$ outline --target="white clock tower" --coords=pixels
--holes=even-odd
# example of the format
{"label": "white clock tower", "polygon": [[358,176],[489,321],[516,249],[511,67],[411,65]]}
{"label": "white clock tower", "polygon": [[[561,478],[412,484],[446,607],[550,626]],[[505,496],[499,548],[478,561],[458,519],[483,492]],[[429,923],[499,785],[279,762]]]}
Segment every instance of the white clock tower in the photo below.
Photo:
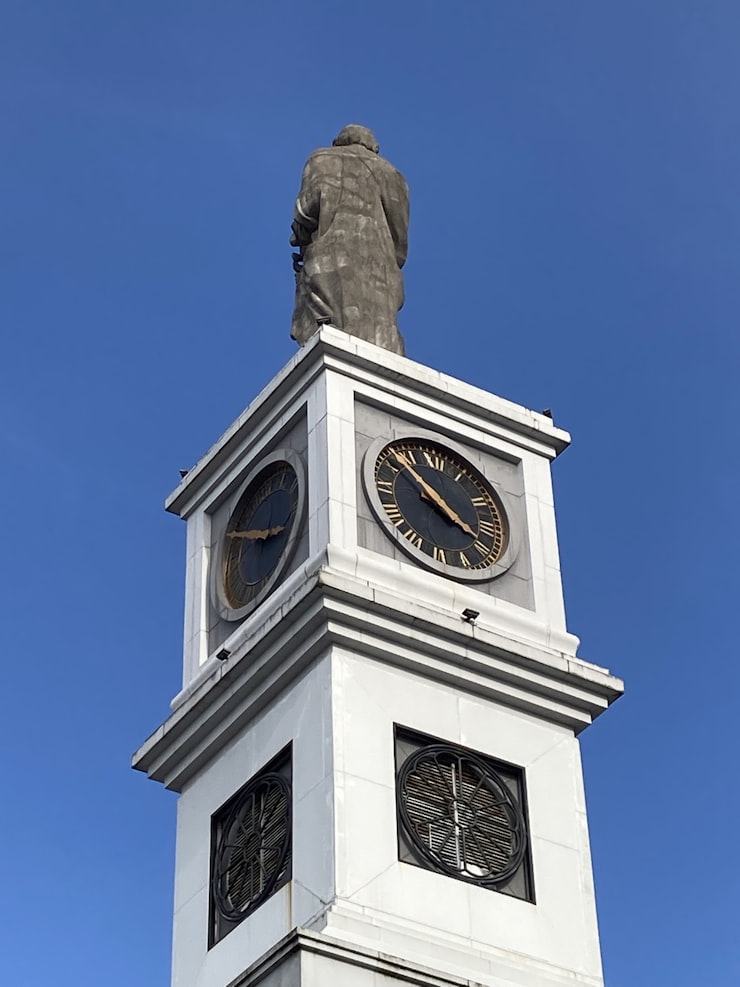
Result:
{"label": "white clock tower", "polygon": [[576,656],[578,640],[566,629],[549,463],[570,440],[550,419],[325,325],[295,356],[180,483],[166,507],[188,521],[183,688],[172,702],[172,713],[134,756],[134,766],[180,794],[178,805],[172,984],[178,987],[395,987],[400,984],[508,987],[600,987],[602,976],[578,734],[622,692],[622,683],[605,670]]}

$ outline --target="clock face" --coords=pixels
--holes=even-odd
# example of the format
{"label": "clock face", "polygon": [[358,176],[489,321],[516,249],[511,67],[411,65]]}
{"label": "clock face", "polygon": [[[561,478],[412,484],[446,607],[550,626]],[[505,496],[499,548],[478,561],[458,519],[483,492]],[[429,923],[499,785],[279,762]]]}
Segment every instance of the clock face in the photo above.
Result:
{"label": "clock face", "polygon": [[229,519],[223,538],[221,558],[221,595],[223,599],[222,615],[229,619],[238,619],[257,606],[272,587],[288,562],[294,548],[303,499],[302,480],[298,464],[287,459],[271,457],[270,461],[252,474]]}
{"label": "clock face", "polygon": [[492,578],[509,566],[501,565],[510,543],[508,522],[501,500],[486,477],[459,453],[432,440],[411,437],[393,441],[368,452],[373,455],[372,472],[370,500],[381,523],[402,549],[427,566],[456,578],[475,580]]}

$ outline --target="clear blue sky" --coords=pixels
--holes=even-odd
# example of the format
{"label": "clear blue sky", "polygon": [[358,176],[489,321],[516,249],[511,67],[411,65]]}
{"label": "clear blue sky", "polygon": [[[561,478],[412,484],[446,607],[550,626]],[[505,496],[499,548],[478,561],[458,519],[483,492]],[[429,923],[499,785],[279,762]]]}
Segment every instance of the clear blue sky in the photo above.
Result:
{"label": "clear blue sky", "polygon": [[0,7],[0,438],[2,470],[2,619],[4,796],[0,839],[2,982],[10,987],[152,987],[168,983],[175,797],[128,769],[130,753],[165,716],[179,684],[185,525],[161,509],[166,493],[292,354],[289,222],[304,158],[350,121],[368,124],[411,185],[412,227],[402,325],[410,357],[538,410],[549,406],[575,443],[553,466],[569,624],[582,640],[581,655],[625,677],[628,694],[582,738],[607,987],[722,987],[740,982],[737,742],[738,478],[737,444],[740,292],[740,4],[735,0],[494,0],[443,5],[439,0],[298,3],[6,0]]}

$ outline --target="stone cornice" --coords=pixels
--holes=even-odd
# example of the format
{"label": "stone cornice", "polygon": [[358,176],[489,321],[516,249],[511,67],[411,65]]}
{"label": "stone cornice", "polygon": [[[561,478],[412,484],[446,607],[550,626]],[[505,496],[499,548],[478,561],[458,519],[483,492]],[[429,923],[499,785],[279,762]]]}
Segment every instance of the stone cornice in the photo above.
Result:
{"label": "stone cornice", "polygon": [[210,658],[193,684],[173,702],[173,713],[133,756],[134,767],[177,791],[229,740],[313,662],[335,647],[409,671],[529,713],[580,732],[622,692],[622,683],[606,671],[555,648],[511,636],[494,625],[468,624],[456,613],[409,602],[331,563],[334,550],[328,550],[296,572],[259,620],[245,622],[225,644],[230,653],[226,662]]}

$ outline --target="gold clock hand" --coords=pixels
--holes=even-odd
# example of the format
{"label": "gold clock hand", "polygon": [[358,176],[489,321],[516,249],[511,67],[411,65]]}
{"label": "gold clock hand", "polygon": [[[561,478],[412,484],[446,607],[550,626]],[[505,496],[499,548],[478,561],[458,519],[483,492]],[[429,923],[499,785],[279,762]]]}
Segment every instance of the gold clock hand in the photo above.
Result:
{"label": "gold clock hand", "polygon": [[264,540],[285,530],[285,525],[281,525],[268,529],[252,529],[245,531],[240,531],[228,532],[227,536],[233,539]]}
{"label": "gold clock hand", "polygon": [[422,496],[426,495],[427,499],[431,500],[452,522],[456,524],[464,531],[475,538],[477,534],[442,497],[414,468],[411,461],[402,453],[395,450],[394,454],[396,458],[408,471],[422,489]]}

